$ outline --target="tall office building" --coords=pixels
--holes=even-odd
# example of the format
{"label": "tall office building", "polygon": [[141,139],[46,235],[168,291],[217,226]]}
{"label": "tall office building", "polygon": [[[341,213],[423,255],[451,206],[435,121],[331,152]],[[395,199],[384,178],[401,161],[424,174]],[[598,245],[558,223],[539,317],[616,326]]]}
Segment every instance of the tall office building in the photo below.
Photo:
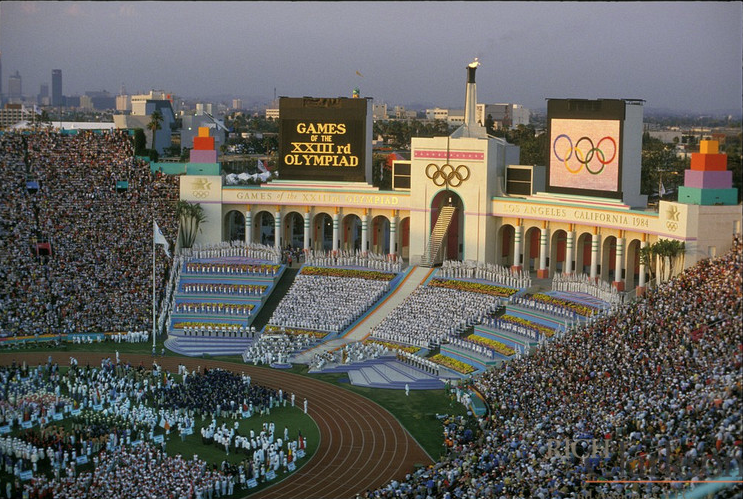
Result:
{"label": "tall office building", "polygon": [[49,100],[49,85],[43,82],[40,86],[40,90],[37,99],[37,104],[42,106],[49,105],[50,101]]}
{"label": "tall office building", "polygon": [[8,91],[8,100],[20,102],[22,95],[22,81],[21,76],[17,70],[14,75],[9,76]]}
{"label": "tall office building", "polygon": [[58,107],[59,106],[64,106],[65,104],[62,92],[62,69],[52,69],[52,106]]}

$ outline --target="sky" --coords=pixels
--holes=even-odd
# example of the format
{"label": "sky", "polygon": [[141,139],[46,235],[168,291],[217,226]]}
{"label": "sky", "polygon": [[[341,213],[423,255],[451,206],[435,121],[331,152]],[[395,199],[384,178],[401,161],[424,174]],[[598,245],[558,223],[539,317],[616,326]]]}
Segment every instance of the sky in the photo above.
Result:
{"label": "sky", "polygon": [[62,69],[65,96],[104,90],[117,95],[122,87],[130,94],[160,89],[190,100],[222,95],[270,104],[275,96],[350,97],[357,86],[361,96],[389,106],[464,108],[467,64],[478,58],[477,95],[479,103],[514,103],[532,109],[545,108],[548,98],[643,99],[647,108],[704,113],[741,111],[743,90],[743,2],[403,2],[18,2],[0,1],[0,44],[3,92],[7,92],[9,75],[20,72],[24,94],[35,96],[44,82],[51,88],[51,69]]}

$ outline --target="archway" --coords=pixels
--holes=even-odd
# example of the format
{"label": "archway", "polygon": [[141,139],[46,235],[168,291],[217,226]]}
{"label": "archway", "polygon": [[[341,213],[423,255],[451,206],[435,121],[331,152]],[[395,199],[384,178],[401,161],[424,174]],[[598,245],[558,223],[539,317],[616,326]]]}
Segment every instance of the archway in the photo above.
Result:
{"label": "archway", "polygon": [[252,240],[261,244],[272,246],[274,245],[275,230],[274,221],[274,215],[267,211],[260,211],[256,216],[254,220],[254,231]]}
{"label": "archway", "polygon": [[372,219],[371,226],[372,230],[371,231],[370,251],[379,254],[388,254],[390,246],[389,236],[390,232],[390,224],[388,219],[382,215],[378,215]]}
{"label": "archway", "polygon": [[316,250],[331,251],[333,247],[333,221],[331,216],[326,213],[319,213],[314,218],[313,229],[314,249]]}
{"label": "archway", "polygon": [[540,250],[540,243],[541,229],[536,227],[532,227],[527,229],[524,235],[524,244],[523,251],[524,259],[522,263],[523,267],[526,271],[535,271],[539,268]]}
{"label": "archway", "polygon": [[342,241],[341,249],[355,251],[361,249],[361,221],[360,217],[354,214],[350,214],[343,217],[341,242]]}
{"label": "archway", "polygon": [[601,266],[600,273],[600,279],[607,282],[611,282],[621,280],[621,275],[616,276],[616,252],[617,238],[614,236],[607,236],[602,240],[601,254],[601,258],[600,262]]}
{"label": "archway", "polygon": [[290,246],[295,249],[304,247],[304,218],[299,212],[288,212],[283,218],[283,238],[284,246]]}
{"label": "archway", "polygon": [[549,267],[550,275],[554,275],[556,273],[563,273],[567,265],[567,231],[560,229],[554,232],[551,237]]}
{"label": "archway", "polygon": [[506,267],[511,267],[514,263],[514,253],[513,248],[515,236],[515,228],[511,225],[507,224],[499,228],[497,235],[497,239],[499,243],[496,246],[496,253],[495,264]]}
{"label": "archway", "polygon": [[625,290],[630,290],[634,288],[639,281],[640,259],[640,253],[641,241],[637,239],[632,239],[627,245],[626,253]]}
{"label": "archway", "polygon": [[231,210],[225,215],[224,220],[223,240],[228,242],[235,241],[245,241],[245,215],[238,210]]}
{"label": "archway", "polygon": [[591,259],[592,251],[592,235],[589,233],[582,233],[576,238],[575,253],[575,264],[576,262],[575,271],[579,274],[583,273],[586,274],[590,274]]}
{"label": "archway", "polygon": [[464,253],[463,241],[464,219],[464,207],[462,199],[457,193],[447,190],[442,190],[431,200],[431,222],[429,230],[429,236],[436,225],[441,209],[445,206],[451,206],[455,208],[450,224],[442,242],[441,249],[444,260],[461,260]]}

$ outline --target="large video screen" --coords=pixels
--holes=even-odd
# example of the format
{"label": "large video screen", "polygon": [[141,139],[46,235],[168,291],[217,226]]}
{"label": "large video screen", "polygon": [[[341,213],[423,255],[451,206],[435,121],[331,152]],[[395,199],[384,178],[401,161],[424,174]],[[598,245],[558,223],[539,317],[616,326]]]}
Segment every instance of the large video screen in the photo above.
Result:
{"label": "large video screen", "polygon": [[366,151],[367,101],[363,99],[337,98],[280,98],[280,109],[279,178],[283,180],[301,180],[362,182],[366,180]]}
{"label": "large video screen", "polygon": [[586,191],[601,191],[598,193],[616,194],[620,187],[620,136],[621,122],[617,120],[567,119],[552,119],[550,123],[549,162],[549,188],[554,192],[569,192],[573,190]]}

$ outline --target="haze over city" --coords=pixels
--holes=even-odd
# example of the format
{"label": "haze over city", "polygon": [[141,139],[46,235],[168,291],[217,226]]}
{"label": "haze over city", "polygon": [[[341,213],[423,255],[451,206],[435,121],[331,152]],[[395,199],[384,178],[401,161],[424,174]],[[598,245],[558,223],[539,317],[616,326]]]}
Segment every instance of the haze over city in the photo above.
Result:
{"label": "haze over city", "polygon": [[477,56],[481,64],[477,74],[479,102],[511,102],[533,109],[544,108],[546,98],[617,98],[644,99],[646,108],[701,113],[741,114],[743,41],[742,2],[25,2],[5,1],[0,4],[0,41],[3,92],[7,89],[9,75],[20,72],[24,95],[37,95],[41,84],[50,84],[52,68],[63,70],[65,96],[104,90],[117,95],[122,87],[130,94],[161,88],[182,98],[236,97],[267,105],[277,96],[348,97],[357,86],[362,97],[372,97],[376,102],[412,107],[464,107],[465,66]]}

